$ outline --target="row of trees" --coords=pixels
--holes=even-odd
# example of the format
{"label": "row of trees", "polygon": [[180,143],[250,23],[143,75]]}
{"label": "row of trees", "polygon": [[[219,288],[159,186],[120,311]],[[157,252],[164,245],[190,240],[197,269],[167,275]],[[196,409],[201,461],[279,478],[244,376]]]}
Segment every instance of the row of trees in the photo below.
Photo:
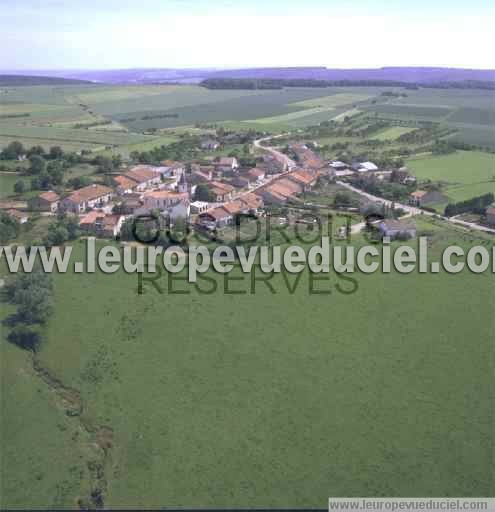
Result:
{"label": "row of trees", "polygon": [[407,89],[430,88],[436,88],[447,89],[451,88],[460,89],[484,89],[495,90],[495,83],[487,81],[466,80],[455,82],[415,83],[393,80],[382,80],[378,79],[360,80],[333,80],[311,79],[280,79],[258,78],[210,78],[203,81],[200,85],[210,89],[281,89],[285,87],[397,87],[403,87]]}
{"label": "row of trees", "polygon": [[449,203],[445,208],[445,216],[449,217],[457,215],[464,213],[473,213],[481,215],[485,213],[486,208],[491,205],[494,201],[494,193],[488,193],[483,195],[472,198],[471,199],[456,203]]}
{"label": "row of trees", "polygon": [[54,160],[62,158],[64,153],[60,146],[52,146],[47,153],[42,146],[34,146],[28,149],[19,141],[13,141],[5,148],[0,153],[0,160],[15,160],[25,156],[29,158],[33,156],[42,156],[49,160]]}
{"label": "row of trees", "polygon": [[30,273],[18,273],[8,280],[3,291],[4,299],[16,307],[16,312],[8,317],[3,323],[11,327],[7,340],[25,350],[36,352],[41,344],[42,338],[38,327],[45,324],[53,311],[53,290],[51,276],[43,271],[41,267],[37,267]]}
{"label": "row of trees", "polygon": [[414,187],[396,183],[392,183],[381,181],[373,176],[368,177],[362,176],[358,176],[351,178],[350,182],[354,186],[365,191],[370,194],[378,196],[393,201],[405,201]]}

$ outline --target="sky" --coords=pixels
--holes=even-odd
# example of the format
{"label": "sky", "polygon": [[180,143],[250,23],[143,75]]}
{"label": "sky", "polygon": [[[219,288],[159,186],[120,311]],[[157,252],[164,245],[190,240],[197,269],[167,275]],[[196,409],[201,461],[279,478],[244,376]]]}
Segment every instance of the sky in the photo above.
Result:
{"label": "sky", "polygon": [[347,0],[143,0],[0,0],[0,68],[4,70],[54,69],[102,69],[155,67],[168,68],[234,68],[276,66],[324,66],[332,68],[373,68],[385,66],[432,66],[495,69],[494,49],[495,2],[484,0]]}

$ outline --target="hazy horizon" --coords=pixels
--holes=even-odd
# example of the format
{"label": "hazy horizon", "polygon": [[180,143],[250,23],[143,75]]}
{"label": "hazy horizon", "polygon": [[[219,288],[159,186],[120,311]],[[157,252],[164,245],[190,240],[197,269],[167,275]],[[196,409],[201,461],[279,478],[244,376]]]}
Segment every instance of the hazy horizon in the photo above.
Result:
{"label": "hazy horizon", "polygon": [[232,2],[227,0],[144,0],[140,2],[109,0],[102,4],[95,0],[88,0],[82,4],[73,0],[48,0],[42,4],[34,0],[3,0],[0,20],[3,28],[0,38],[0,60],[3,69],[15,71],[38,70],[95,70],[161,68],[184,69],[233,69],[261,67],[313,67],[322,66],[335,69],[348,69],[394,67],[441,67],[479,69],[494,69],[490,49],[493,44],[492,31],[495,9],[487,0],[475,0],[468,5],[464,2],[440,0],[434,4],[425,0],[392,5],[382,0],[360,0],[344,7],[337,1],[310,0],[304,3],[278,0],[263,2],[256,0]]}
{"label": "hazy horizon", "polygon": [[367,69],[371,70],[388,69],[442,69],[484,71],[495,71],[495,66],[485,68],[469,67],[443,66],[427,66],[419,65],[415,66],[395,65],[386,65],[374,67],[353,67],[341,68],[315,65],[311,66],[300,65],[298,66],[281,66],[275,65],[271,66],[267,65],[259,66],[255,65],[235,68],[233,67],[209,66],[193,67],[195,66],[174,67],[173,66],[151,66],[141,67],[131,66],[127,67],[91,68],[86,67],[82,68],[69,67],[47,68],[40,67],[38,68],[0,68],[0,73],[17,72],[21,72],[26,73],[30,71],[37,72],[91,72],[120,71],[145,70],[167,70],[190,71],[230,71],[248,69],[287,69],[291,68],[298,69],[306,69],[324,68],[332,70],[362,70]]}

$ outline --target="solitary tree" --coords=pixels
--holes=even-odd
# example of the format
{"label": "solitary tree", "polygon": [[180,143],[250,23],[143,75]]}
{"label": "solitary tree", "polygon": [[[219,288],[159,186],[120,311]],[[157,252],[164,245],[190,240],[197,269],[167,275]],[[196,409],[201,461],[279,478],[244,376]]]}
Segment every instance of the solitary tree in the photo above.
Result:
{"label": "solitary tree", "polygon": [[44,159],[40,156],[35,154],[30,157],[30,168],[29,172],[32,174],[37,175],[41,174],[45,169],[46,167],[46,163]]}
{"label": "solitary tree", "polygon": [[49,158],[53,160],[62,158],[64,154],[62,148],[59,146],[54,146],[50,148],[49,153]]}
{"label": "solitary tree", "polygon": [[14,192],[17,194],[21,194],[25,192],[26,190],[26,185],[24,181],[23,180],[19,180],[15,182],[14,187]]}

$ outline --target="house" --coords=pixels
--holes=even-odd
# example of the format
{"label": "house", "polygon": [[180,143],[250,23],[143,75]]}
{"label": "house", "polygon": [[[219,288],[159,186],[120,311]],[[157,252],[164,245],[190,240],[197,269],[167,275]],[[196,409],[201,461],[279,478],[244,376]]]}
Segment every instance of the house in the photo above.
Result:
{"label": "house", "polygon": [[170,208],[180,202],[187,203],[189,206],[189,194],[169,191],[165,190],[157,190],[155,191],[150,191],[145,193],[142,197],[144,208],[149,209],[158,209],[162,211]]}
{"label": "house", "polygon": [[201,142],[201,149],[208,150],[214,150],[218,149],[220,145],[218,141],[211,139],[207,139]]}
{"label": "house", "polygon": [[233,221],[233,215],[223,208],[222,207],[219,207],[199,215],[199,223],[204,226],[212,229],[216,227],[220,228],[232,223]]}
{"label": "house", "polygon": [[290,146],[293,152],[294,152],[301,166],[310,169],[314,170],[321,169],[324,165],[324,163],[320,156],[310,149],[304,144],[297,143]]}
{"label": "house", "polygon": [[392,239],[402,236],[409,238],[414,238],[416,235],[416,226],[412,223],[399,220],[388,219],[380,222],[378,226],[379,231],[383,234],[383,236],[389,237]]}
{"label": "house", "polygon": [[215,196],[215,202],[224,202],[229,201],[232,197],[233,192],[235,188],[230,185],[216,181],[212,181],[207,184],[209,189]]}
{"label": "house", "polygon": [[441,192],[437,191],[430,191],[418,190],[411,193],[409,197],[409,204],[419,207],[438,202],[444,202],[447,198]]}
{"label": "house", "polygon": [[133,190],[142,191],[151,188],[160,184],[161,182],[161,175],[155,171],[152,167],[144,165],[140,165],[134,167],[124,174],[124,177],[135,182],[136,184]]}
{"label": "house", "polygon": [[218,172],[225,173],[232,172],[238,169],[239,165],[237,159],[234,157],[222,157],[216,162],[215,163],[215,167]]}
{"label": "house", "polygon": [[253,215],[258,215],[260,210],[263,206],[263,201],[261,197],[253,193],[249,193],[239,197],[239,201],[244,204],[243,209],[249,213]]}
{"label": "house", "polygon": [[208,183],[206,182],[211,181],[213,180],[213,176],[212,172],[210,172],[206,173],[200,170],[193,170],[190,179],[193,184]]}
{"label": "house", "polygon": [[256,167],[251,169],[244,175],[251,181],[253,181],[259,183],[257,184],[262,183],[265,178],[266,174],[265,171],[259,168]]}
{"label": "house", "polygon": [[409,173],[406,167],[403,167],[399,169],[394,169],[390,174],[390,181],[393,183],[397,183],[407,185],[412,185],[416,183],[416,178]]}
{"label": "house", "polygon": [[251,182],[248,178],[244,177],[238,176],[233,179],[230,182],[234,187],[239,188],[246,188],[250,186]]}
{"label": "house", "polygon": [[223,204],[222,207],[224,209],[233,216],[238,213],[246,213],[248,212],[248,208],[245,203],[239,200],[236,200]]}
{"label": "house", "polygon": [[486,215],[486,220],[488,224],[495,225],[495,207],[491,207],[487,208],[485,213]]}
{"label": "house", "polygon": [[119,175],[114,177],[113,178],[117,193],[121,195],[128,194],[132,193],[136,189],[137,185],[136,181],[123,175]]}
{"label": "house", "polygon": [[357,163],[352,166],[355,171],[360,172],[374,172],[378,170],[378,166],[372,162],[367,161],[365,162]]}
{"label": "house", "polygon": [[274,188],[263,189],[256,191],[256,194],[260,196],[265,203],[270,204],[285,204],[291,196],[280,191]]}
{"label": "house", "polygon": [[129,193],[124,196],[122,202],[117,206],[118,210],[121,214],[128,215],[134,214],[136,210],[142,207],[143,203],[141,199],[142,194],[138,193]]}
{"label": "house", "polygon": [[301,193],[303,190],[303,186],[287,177],[277,180],[274,185],[276,189],[281,190],[286,190],[291,196],[297,194]]}
{"label": "house", "polygon": [[6,212],[9,216],[15,219],[21,224],[23,224],[27,222],[29,218],[27,214],[18,210],[14,209],[10,209],[6,210]]}
{"label": "house", "polygon": [[202,201],[195,201],[190,204],[190,210],[192,214],[200,214],[206,212],[210,206],[210,203],[209,203]]}
{"label": "house", "polygon": [[412,192],[409,196],[409,204],[412,205],[417,206],[421,206],[423,198],[427,196],[428,192],[423,190],[419,190]]}
{"label": "house", "polygon": [[181,174],[185,173],[186,169],[183,163],[172,160],[165,160],[161,162],[163,172],[165,173],[170,177],[175,178],[179,178]]}
{"label": "house", "polygon": [[256,190],[256,195],[260,196],[266,203],[284,204],[289,200],[295,198],[295,195],[303,191],[303,187],[299,184],[286,178],[282,178],[267,186]]}
{"label": "house", "polygon": [[339,160],[330,162],[329,167],[334,170],[336,171],[340,171],[345,170],[349,168],[349,165],[341,161],[337,161]]}
{"label": "house", "polygon": [[30,210],[50,212],[55,213],[58,209],[60,200],[60,196],[52,190],[44,192],[35,197],[31,198],[29,201],[29,208]]}
{"label": "house", "polygon": [[317,174],[313,174],[309,172],[301,170],[297,170],[286,175],[288,180],[292,181],[301,186],[304,192],[309,191],[315,184],[317,180]]}
{"label": "house", "polygon": [[102,238],[114,238],[120,234],[121,228],[126,216],[115,214],[106,214],[100,211],[94,210],[84,216],[80,221],[80,229],[86,233],[95,235]]}
{"label": "house", "polygon": [[201,176],[205,176],[207,181],[212,179],[217,175],[221,175],[222,173],[221,172],[217,172],[215,167],[214,165],[210,165],[192,164],[191,167],[191,172],[193,175],[197,173]]}
{"label": "house", "polygon": [[62,200],[59,207],[65,211],[70,211],[76,213],[82,213],[89,209],[101,206],[109,202],[112,198],[113,192],[111,188],[98,184],[93,184],[77,190]]}
{"label": "house", "polygon": [[270,154],[263,154],[258,160],[256,167],[265,171],[265,174],[278,174],[287,171],[287,162],[279,157],[275,157],[274,155]]}

